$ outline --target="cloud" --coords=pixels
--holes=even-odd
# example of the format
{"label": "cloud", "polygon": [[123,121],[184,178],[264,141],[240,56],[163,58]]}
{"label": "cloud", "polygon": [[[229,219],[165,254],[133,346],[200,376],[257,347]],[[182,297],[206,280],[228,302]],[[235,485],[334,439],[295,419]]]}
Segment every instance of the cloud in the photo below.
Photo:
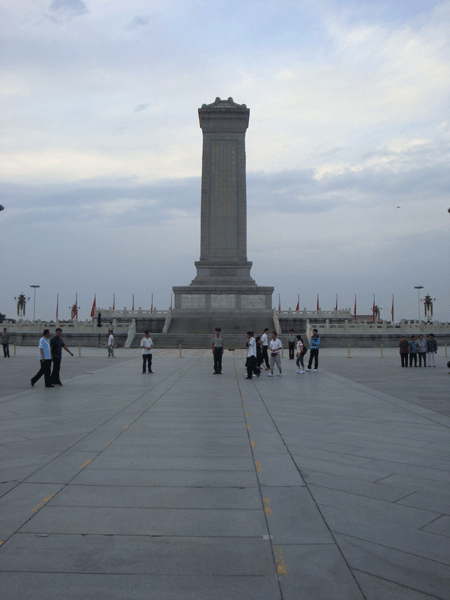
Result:
{"label": "cloud", "polygon": [[136,113],[144,111],[149,107],[149,104],[139,104],[134,108],[133,112]]}
{"label": "cloud", "polygon": [[135,16],[134,16],[131,23],[124,28],[129,29],[134,29],[138,27],[144,27],[148,25],[150,21],[150,17],[146,16],[141,16],[137,15]]}
{"label": "cloud", "polygon": [[54,22],[59,24],[63,22],[64,20],[69,21],[74,17],[81,16],[89,12],[85,3],[81,0],[52,0],[49,9],[55,15],[44,15]]}

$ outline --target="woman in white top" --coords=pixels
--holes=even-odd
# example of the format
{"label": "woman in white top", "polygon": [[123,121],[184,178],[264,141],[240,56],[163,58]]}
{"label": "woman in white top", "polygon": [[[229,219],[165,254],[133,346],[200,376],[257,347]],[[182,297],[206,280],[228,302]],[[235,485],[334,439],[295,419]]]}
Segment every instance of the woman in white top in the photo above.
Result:
{"label": "woman in white top", "polygon": [[295,372],[298,374],[303,374],[305,373],[304,368],[304,364],[303,359],[304,355],[306,352],[306,350],[303,343],[302,337],[299,335],[296,336],[297,344],[296,364],[298,368],[299,369]]}

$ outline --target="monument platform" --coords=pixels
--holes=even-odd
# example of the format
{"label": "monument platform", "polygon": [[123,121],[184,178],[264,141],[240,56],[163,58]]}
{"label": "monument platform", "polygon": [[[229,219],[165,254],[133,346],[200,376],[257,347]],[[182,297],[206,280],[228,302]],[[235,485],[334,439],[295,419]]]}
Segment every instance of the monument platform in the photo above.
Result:
{"label": "monument platform", "polygon": [[181,360],[174,351],[155,351],[153,374],[141,374],[140,350],[118,351],[115,360],[88,348],[83,359],[62,357],[62,388],[45,389],[41,381],[31,389],[28,378],[38,369],[36,349],[23,348],[30,356],[3,360],[0,404],[2,479],[0,505],[0,599],[92,600],[102,598],[113,600],[152,598],[160,600],[448,600],[450,585],[450,418],[448,408],[448,372],[440,355],[435,369],[401,369],[396,349],[383,361],[368,349],[349,360],[323,351],[318,372],[297,376],[291,360],[283,359],[283,376],[244,381],[244,352],[225,354],[222,376],[213,376],[211,351],[188,350]]}

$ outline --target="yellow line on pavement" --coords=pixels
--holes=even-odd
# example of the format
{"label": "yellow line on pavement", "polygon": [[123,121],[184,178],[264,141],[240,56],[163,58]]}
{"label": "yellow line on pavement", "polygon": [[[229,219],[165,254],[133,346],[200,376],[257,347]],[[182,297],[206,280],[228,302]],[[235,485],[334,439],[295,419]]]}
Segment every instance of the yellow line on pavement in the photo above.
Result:
{"label": "yellow line on pavement", "polygon": [[116,439],[114,438],[112,438],[107,445],[108,446]]}
{"label": "yellow line on pavement", "polygon": [[273,549],[275,561],[276,565],[277,573],[280,576],[287,575],[287,572],[285,563],[281,549],[279,546],[274,546]]}
{"label": "yellow line on pavement", "polygon": [[32,512],[36,512],[46,504],[54,495],[53,493],[42,500],[37,506],[32,509]]}
{"label": "yellow line on pavement", "polygon": [[255,461],[256,469],[259,473],[261,470],[261,465],[259,461]]}
{"label": "yellow line on pavement", "polygon": [[271,514],[272,511],[269,499],[267,498],[263,498],[264,506],[264,512],[267,514]]}
{"label": "yellow line on pavement", "polygon": [[92,462],[93,459],[88,459],[85,463],[80,466],[79,469],[81,469],[85,467],[91,462]]}
{"label": "yellow line on pavement", "polygon": [[252,447],[255,447],[256,445],[254,440],[251,440],[250,442]]}
{"label": "yellow line on pavement", "polygon": [[251,428],[251,427],[248,423],[247,426],[248,430],[252,429]]}
{"label": "yellow line on pavement", "polygon": [[245,414],[246,419],[247,418],[249,417],[249,416],[247,412]]}
{"label": "yellow line on pavement", "polygon": [[126,425],[124,429],[126,429],[130,427],[131,423],[130,423]]}

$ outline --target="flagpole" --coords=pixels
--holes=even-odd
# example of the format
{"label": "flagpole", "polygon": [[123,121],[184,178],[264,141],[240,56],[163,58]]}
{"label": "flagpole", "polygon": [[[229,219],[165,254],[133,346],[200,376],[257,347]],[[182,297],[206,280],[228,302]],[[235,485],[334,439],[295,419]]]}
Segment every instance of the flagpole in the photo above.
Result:
{"label": "flagpole", "polygon": [[392,305],[391,314],[392,320],[392,324],[394,324],[394,294],[392,294]]}
{"label": "flagpole", "polygon": [[57,297],[56,312],[56,321],[58,321],[59,313],[58,315],[59,299],[59,293],[57,293]]}
{"label": "flagpole", "polygon": [[132,293],[132,311],[134,311],[134,293]]}
{"label": "flagpole", "polygon": [[357,296],[355,293],[354,313],[354,319],[356,322],[357,310]]}

